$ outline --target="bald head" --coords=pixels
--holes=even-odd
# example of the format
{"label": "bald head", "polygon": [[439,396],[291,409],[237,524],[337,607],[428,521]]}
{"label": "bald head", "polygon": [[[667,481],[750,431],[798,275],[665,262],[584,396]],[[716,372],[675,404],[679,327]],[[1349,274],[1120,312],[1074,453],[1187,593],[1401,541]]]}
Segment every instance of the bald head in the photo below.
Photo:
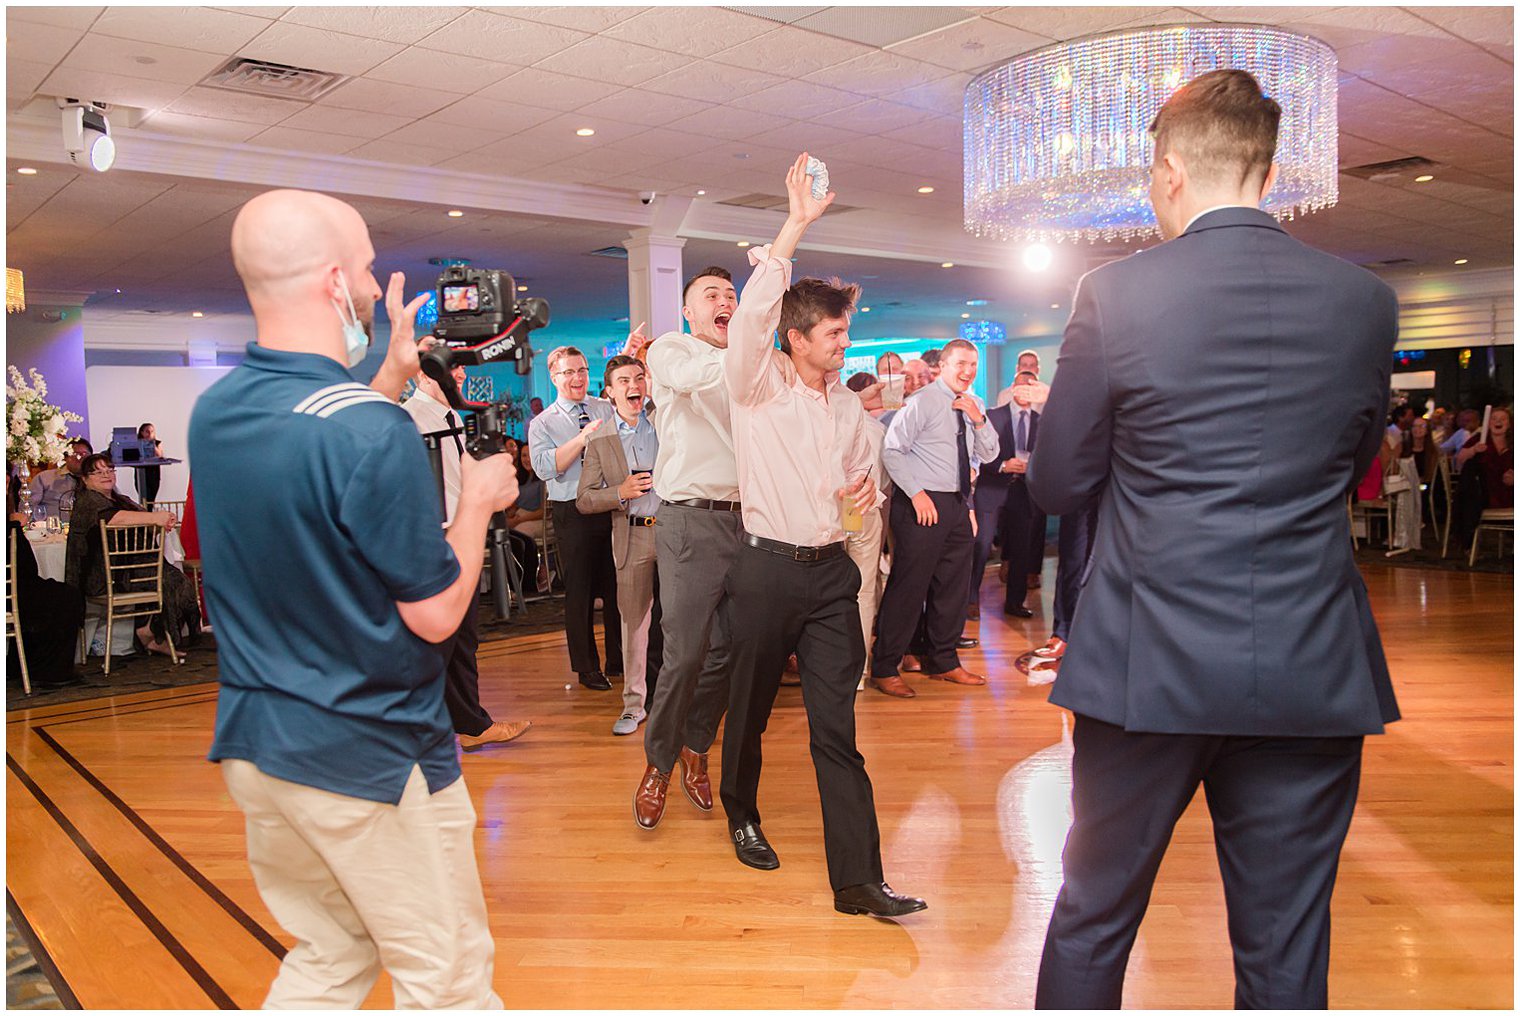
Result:
{"label": "bald head", "polygon": [[921,359],[916,358],[906,361],[901,369],[905,379],[904,395],[910,395],[919,390],[928,386],[933,380],[929,366]]}
{"label": "bald head", "polygon": [[308,286],[323,287],[323,276],[336,267],[343,270],[351,287],[356,265],[365,269],[374,257],[364,220],[353,207],[327,195],[301,190],[274,190],[257,196],[244,205],[233,224],[231,244],[234,263],[252,301],[276,291]]}

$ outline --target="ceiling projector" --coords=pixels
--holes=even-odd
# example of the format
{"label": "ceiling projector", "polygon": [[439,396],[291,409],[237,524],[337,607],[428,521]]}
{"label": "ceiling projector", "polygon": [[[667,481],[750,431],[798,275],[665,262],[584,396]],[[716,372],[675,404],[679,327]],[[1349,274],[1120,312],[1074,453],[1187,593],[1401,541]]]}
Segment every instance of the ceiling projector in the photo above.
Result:
{"label": "ceiling projector", "polygon": [[114,142],[111,138],[109,123],[103,111],[92,104],[71,100],[59,100],[62,116],[62,131],[65,150],[73,164],[102,172],[109,170],[114,162],[116,151]]}

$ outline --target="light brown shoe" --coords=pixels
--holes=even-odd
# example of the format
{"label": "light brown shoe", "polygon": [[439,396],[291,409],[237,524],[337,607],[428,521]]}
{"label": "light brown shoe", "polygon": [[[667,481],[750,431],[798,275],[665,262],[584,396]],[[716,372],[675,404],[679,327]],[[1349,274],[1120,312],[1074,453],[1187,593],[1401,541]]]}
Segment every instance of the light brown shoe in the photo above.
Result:
{"label": "light brown shoe", "polygon": [[871,677],[867,682],[869,686],[889,696],[906,699],[916,697],[916,692],[898,675],[881,678]]}
{"label": "light brown shoe", "polygon": [[942,673],[924,675],[931,679],[944,681],[955,684],[973,686],[985,685],[987,682],[984,676],[969,672],[963,667],[957,667],[950,671]]}
{"label": "light brown shoe", "polygon": [[708,757],[706,753],[697,753],[683,746],[678,754],[678,761],[682,770],[682,786],[688,799],[701,810],[709,812],[713,809],[712,791],[708,771]]}
{"label": "light brown shoe", "polygon": [[633,802],[636,821],[641,828],[653,829],[659,822],[663,815],[670,777],[670,773],[661,773],[652,765],[647,767]]}
{"label": "light brown shoe", "polygon": [[903,655],[899,670],[906,673],[918,673],[922,671],[922,665],[918,658],[911,654],[905,654]]}
{"label": "light brown shoe", "polygon": [[458,735],[458,740],[462,749],[467,752],[476,751],[488,744],[509,742],[521,736],[531,725],[531,721],[522,720],[507,722],[496,721],[479,735]]}

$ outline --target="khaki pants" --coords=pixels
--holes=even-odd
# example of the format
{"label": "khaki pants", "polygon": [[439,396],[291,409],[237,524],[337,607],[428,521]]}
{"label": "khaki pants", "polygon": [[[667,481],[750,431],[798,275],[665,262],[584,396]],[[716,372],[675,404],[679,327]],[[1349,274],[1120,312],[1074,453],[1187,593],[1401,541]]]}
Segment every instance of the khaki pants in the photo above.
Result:
{"label": "khaki pants", "polygon": [[871,653],[873,645],[872,632],[879,606],[884,578],[881,571],[881,558],[885,528],[880,510],[865,512],[862,532],[847,535],[847,551],[861,573],[861,585],[858,601],[864,640],[868,653],[864,676],[869,676]]}
{"label": "khaki pants", "polygon": [[613,525],[627,527],[628,548],[626,561],[617,571],[618,605],[623,631],[624,665],[623,711],[642,718],[647,715],[646,691],[647,687],[647,657],[654,596],[654,580],[656,565],[656,540],[654,527],[631,527],[626,519],[614,517]]}
{"label": "khaki pants", "polygon": [[245,815],[249,861],[260,895],[282,928],[296,938],[264,1002],[264,1008],[358,1008],[370,992],[382,967],[392,976],[395,1008],[502,1008],[502,1002],[492,989],[494,952],[474,850],[475,812],[462,779],[431,796],[420,767],[414,767],[399,805],[382,804],[284,781],[264,774],[248,761],[232,759],[220,763],[229,792]]}

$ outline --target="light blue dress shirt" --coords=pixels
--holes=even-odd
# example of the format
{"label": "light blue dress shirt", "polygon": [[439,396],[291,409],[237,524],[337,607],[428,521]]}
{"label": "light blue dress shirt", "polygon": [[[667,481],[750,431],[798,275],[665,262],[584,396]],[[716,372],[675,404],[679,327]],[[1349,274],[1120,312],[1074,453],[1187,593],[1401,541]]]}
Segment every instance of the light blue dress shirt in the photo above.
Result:
{"label": "light blue dress shirt", "polygon": [[573,461],[563,473],[557,472],[555,466],[555,451],[566,442],[574,438],[582,428],[580,418],[583,412],[590,419],[602,419],[602,429],[608,428],[615,417],[614,408],[604,399],[588,398],[578,403],[559,398],[530,422],[528,430],[530,457],[534,472],[545,481],[546,495],[549,501],[575,501],[582,466],[580,457]]}
{"label": "light blue dress shirt", "polygon": [[[620,416],[616,418],[617,433],[624,449],[630,473],[653,469],[658,454],[658,438],[654,427],[645,413],[641,412],[635,426],[630,427]],[[626,504],[627,515],[654,516],[660,506],[660,499],[652,490]]]}
{"label": "light blue dress shirt", "polygon": [[[924,490],[955,493],[960,489],[958,455],[956,449],[957,420],[952,405],[956,397],[942,377],[910,398],[891,420],[882,449],[882,461],[894,484],[909,498]],[[987,419],[981,401],[972,395],[983,410],[983,424],[975,428],[967,417],[966,438],[971,467],[996,459],[999,452],[999,440],[995,429]]]}

